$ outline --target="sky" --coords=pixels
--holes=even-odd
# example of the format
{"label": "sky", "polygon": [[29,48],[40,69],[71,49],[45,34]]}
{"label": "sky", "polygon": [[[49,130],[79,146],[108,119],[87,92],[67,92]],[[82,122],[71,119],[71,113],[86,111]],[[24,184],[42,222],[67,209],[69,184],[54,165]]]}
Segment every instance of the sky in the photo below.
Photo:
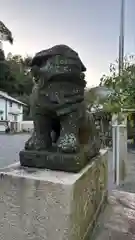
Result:
{"label": "sky", "polygon": [[[87,68],[86,78],[87,86],[94,86],[98,85],[103,74],[108,74],[109,68],[109,64],[114,62],[118,55],[118,44],[120,24],[120,6],[121,0],[0,0],[0,19],[12,32],[14,39],[14,45],[12,46],[6,42],[4,44],[4,48],[6,55],[9,51],[14,54],[20,54],[24,56],[28,54],[33,56],[37,52],[50,47],[56,44],[64,44],[68,45],[78,52],[81,59]],[[134,25],[135,7],[135,0],[126,0],[125,27],[125,54],[135,54],[135,29]]]}

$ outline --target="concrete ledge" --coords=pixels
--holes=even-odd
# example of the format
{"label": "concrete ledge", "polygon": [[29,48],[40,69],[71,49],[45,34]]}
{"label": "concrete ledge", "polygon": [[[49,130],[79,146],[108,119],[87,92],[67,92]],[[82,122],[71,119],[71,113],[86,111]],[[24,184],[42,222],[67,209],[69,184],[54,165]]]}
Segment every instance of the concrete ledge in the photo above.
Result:
{"label": "concrete ledge", "polygon": [[101,208],[106,199],[107,193],[107,166],[108,156],[107,151],[101,150],[99,155],[80,172],[76,174],[47,170],[43,170],[20,167],[19,163],[10,166],[0,170],[0,239],[3,240],[85,240],[90,236],[91,232]]}

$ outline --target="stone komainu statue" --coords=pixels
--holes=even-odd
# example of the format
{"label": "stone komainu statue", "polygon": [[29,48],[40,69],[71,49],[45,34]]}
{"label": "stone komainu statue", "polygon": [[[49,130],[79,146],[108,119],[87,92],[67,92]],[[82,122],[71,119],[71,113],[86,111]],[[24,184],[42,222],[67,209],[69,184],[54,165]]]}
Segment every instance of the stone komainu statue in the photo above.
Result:
{"label": "stone komainu statue", "polygon": [[[57,45],[49,49],[42,51],[36,54],[32,61],[31,67],[36,82],[33,88],[31,99],[31,112],[34,123],[34,131],[31,138],[25,143],[25,150],[20,152],[20,159],[21,165],[26,166],[47,167],[53,169],[57,169],[71,171],[78,171],[84,164],[81,162],[87,162],[82,159],[82,155],[78,158],[80,152],[87,153],[87,159],[95,156],[98,154],[100,147],[100,143],[97,131],[91,114],[86,111],[84,99],[85,77],[84,73],[86,70],[77,53],[69,47],[65,45]],[[51,153],[57,155],[60,160],[60,155],[63,156],[61,163],[57,163],[58,160],[53,161],[51,167],[47,155],[47,153],[50,157]],[[73,161],[66,160],[64,159],[69,158],[80,159],[81,163],[78,167],[72,169],[72,165]],[[63,167],[65,161],[69,162]],[[76,162],[74,166],[77,165],[77,160],[75,160]],[[33,161],[32,162],[32,158],[37,160]],[[67,168],[68,163],[71,165]],[[31,157],[27,157],[31,154]],[[52,159],[51,155],[50,159]]]}

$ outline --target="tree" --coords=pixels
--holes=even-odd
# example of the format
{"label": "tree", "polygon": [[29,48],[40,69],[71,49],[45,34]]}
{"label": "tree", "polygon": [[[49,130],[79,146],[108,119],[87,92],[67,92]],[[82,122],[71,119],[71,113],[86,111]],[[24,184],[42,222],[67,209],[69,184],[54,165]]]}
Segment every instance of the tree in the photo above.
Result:
{"label": "tree", "polygon": [[11,78],[10,69],[10,65],[9,67],[7,60],[6,62],[5,56],[3,50],[0,50],[0,90],[5,91],[10,93],[14,91],[15,91],[15,80],[12,76]]}
{"label": "tree", "polygon": [[11,56],[11,54],[9,59],[7,59],[8,64],[10,67],[10,72],[11,76],[15,79],[15,91],[12,92],[11,95],[21,101],[27,104],[27,107],[24,108],[24,119],[26,120],[30,119],[29,112],[30,114],[30,95],[32,91],[33,82],[32,77],[30,70],[30,67],[31,57],[28,56],[24,58],[21,57],[23,56],[17,55]]}
{"label": "tree", "polygon": [[109,111],[115,112],[119,112],[123,109],[135,109],[135,57],[133,56],[129,56],[124,58],[124,65],[123,72],[120,77],[119,73],[118,75],[118,61],[115,62],[115,64],[111,64],[110,67],[110,72],[109,76],[104,75],[101,79],[100,82],[100,86],[105,86],[110,89],[113,89],[114,91],[104,103],[104,108],[107,108],[111,110]]}
{"label": "tree", "polygon": [[[15,91],[11,94],[14,94],[19,95],[19,96],[24,94],[29,95],[31,92],[33,83],[31,74],[29,68],[30,67],[26,64],[28,60],[28,57],[23,59],[20,55],[16,55],[12,56],[10,54],[10,58],[8,55],[7,61],[8,65],[10,68],[10,76],[16,80],[15,87]],[[30,57],[29,58],[30,60]]]}
{"label": "tree", "polygon": [[10,52],[7,56],[7,58],[5,58],[4,53],[1,49],[0,54],[0,90],[3,91],[7,92],[7,93],[21,101],[27,104],[28,107],[24,109],[24,115],[25,117],[29,117],[29,97],[32,91],[33,82],[31,74],[30,67],[31,58],[30,56],[26,56],[24,59],[21,55],[12,55]]}

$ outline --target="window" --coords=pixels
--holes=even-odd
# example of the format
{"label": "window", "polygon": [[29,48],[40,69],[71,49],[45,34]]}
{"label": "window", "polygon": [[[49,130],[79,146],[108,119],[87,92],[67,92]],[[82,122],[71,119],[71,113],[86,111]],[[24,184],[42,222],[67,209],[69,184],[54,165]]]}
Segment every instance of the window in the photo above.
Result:
{"label": "window", "polygon": [[0,110],[0,115],[4,114],[3,113],[3,110]]}
{"label": "window", "polygon": [[0,119],[2,122],[3,118],[3,110],[0,110]]}
{"label": "window", "polygon": [[10,106],[11,107],[12,107],[12,103],[11,100],[9,104]]}

